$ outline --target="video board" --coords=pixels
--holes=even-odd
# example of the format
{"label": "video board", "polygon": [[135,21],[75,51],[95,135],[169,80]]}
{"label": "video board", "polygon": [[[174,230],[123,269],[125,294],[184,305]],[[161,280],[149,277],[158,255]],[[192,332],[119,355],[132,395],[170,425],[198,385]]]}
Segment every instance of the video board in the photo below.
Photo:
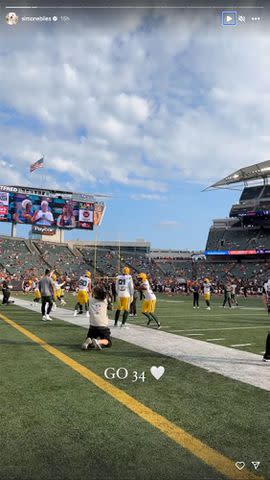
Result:
{"label": "video board", "polygon": [[[43,227],[53,227],[67,230],[74,229],[93,230],[94,223],[95,202],[86,202],[74,201],[70,199],[53,196],[19,193],[21,192],[4,191],[0,190],[0,221]],[[97,202],[98,208],[95,217],[95,223],[97,226],[100,222],[100,207]]]}

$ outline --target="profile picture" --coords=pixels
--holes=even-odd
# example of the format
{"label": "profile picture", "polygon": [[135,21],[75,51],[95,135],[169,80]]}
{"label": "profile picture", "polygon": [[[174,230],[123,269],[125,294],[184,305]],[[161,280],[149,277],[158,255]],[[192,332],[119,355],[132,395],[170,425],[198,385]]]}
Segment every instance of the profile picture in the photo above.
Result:
{"label": "profile picture", "polygon": [[6,23],[9,25],[16,25],[18,22],[19,18],[15,12],[9,12],[6,16]]}

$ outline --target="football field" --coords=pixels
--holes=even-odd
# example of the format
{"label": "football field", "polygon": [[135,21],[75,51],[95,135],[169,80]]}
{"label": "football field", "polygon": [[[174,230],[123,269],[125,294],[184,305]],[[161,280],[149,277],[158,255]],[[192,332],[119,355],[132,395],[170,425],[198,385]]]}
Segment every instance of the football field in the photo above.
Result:
{"label": "football field", "polygon": [[[85,329],[57,319],[50,323],[41,322],[39,311],[34,312],[15,306],[0,307],[1,351],[1,404],[4,414],[1,419],[1,479],[80,479],[84,477],[111,479],[152,479],[156,478],[177,479],[242,479],[269,478],[269,392],[222,376],[137,346],[129,342],[113,339],[113,348],[100,352],[79,350],[85,335]],[[162,331],[260,354],[264,350],[266,334],[269,328],[269,320],[260,299],[240,300],[240,307],[232,310],[220,308],[221,298],[215,298],[210,312],[202,308],[193,311],[190,297],[172,297],[160,296],[157,311],[162,324]],[[151,366],[163,366],[166,373],[158,380],[151,376]],[[140,315],[128,321],[142,326],[146,322]],[[75,298],[68,294],[66,307],[74,308]],[[235,462],[244,462],[245,466],[241,471],[235,466]],[[120,367],[119,376],[128,376],[124,378],[111,377]],[[251,463],[261,462],[257,471]]]}

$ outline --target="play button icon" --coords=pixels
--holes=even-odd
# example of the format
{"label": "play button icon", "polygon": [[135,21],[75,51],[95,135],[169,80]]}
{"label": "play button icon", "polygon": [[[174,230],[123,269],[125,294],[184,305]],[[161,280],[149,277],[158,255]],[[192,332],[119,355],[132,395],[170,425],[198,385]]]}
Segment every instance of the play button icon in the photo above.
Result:
{"label": "play button icon", "polygon": [[222,14],[222,26],[236,26],[237,24],[237,12],[235,11],[223,11]]}

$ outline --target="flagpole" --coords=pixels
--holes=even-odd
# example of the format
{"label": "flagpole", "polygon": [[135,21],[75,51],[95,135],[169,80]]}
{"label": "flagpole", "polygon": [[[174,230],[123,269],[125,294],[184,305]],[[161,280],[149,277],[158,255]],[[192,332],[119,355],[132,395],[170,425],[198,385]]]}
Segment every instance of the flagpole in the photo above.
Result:
{"label": "flagpole", "polygon": [[98,228],[96,231],[95,237],[94,254],[94,280],[96,276],[97,260],[97,250]]}
{"label": "flagpole", "polygon": [[45,185],[46,175],[44,175],[45,164],[44,160],[45,156],[43,155],[42,154],[43,161],[43,165],[41,181],[41,187],[44,188],[45,188]]}

